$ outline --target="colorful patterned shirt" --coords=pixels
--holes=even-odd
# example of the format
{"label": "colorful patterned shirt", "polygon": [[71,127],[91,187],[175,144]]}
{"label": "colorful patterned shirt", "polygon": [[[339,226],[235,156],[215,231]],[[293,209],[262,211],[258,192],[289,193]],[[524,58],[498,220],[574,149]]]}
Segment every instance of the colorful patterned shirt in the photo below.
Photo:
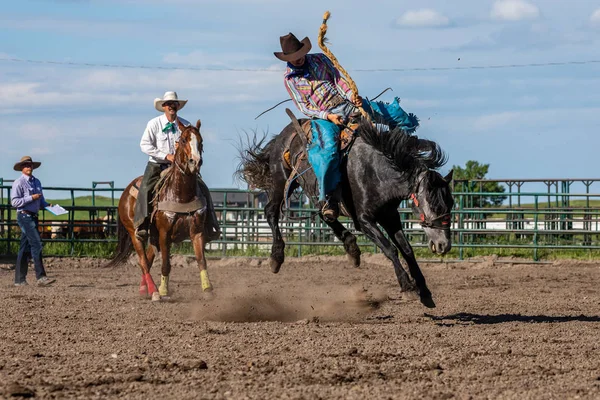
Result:
{"label": "colorful patterned shirt", "polygon": [[330,59],[325,55],[320,53],[306,55],[306,61],[302,67],[297,68],[288,63],[288,67],[285,74],[284,81],[290,96],[302,113],[309,117],[327,119],[330,110],[346,101],[351,101],[352,95],[352,91],[346,81],[341,77],[339,72],[333,65]]}

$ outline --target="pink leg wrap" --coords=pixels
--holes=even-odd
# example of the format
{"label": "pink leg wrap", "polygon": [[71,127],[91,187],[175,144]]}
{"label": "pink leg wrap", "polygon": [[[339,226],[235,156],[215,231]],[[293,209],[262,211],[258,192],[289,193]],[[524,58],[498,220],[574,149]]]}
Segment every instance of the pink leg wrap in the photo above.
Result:
{"label": "pink leg wrap", "polygon": [[149,295],[158,291],[156,286],[154,282],[150,273],[146,274],[142,277],[145,279],[148,290]]}
{"label": "pink leg wrap", "polygon": [[144,297],[148,295],[148,288],[146,282],[145,276],[143,274],[139,288],[139,294]]}

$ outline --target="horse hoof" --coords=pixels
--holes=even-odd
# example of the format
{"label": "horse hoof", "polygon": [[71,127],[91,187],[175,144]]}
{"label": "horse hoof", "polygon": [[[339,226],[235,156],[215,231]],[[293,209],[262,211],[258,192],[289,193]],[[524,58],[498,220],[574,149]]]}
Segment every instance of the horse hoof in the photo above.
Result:
{"label": "horse hoof", "polygon": [[356,268],[360,267],[361,262],[360,257],[360,255],[356,256],[349,254],[347,256],[349,261],[352,265],[352,266]]}
{"label": "horse hoof", "polygon": [[140,286],[139,289],[139,295],[142,297],[147,297],[148,293],[147,286]]}
{"label": "horse hoof", "polygon": [[271,271],[276,274],[277,273],[278,273],[281,267],[282,263],[279,262],[273,259],[271,259],[270,262]]}
{"label": "horse hoof", "polygon": [[412,302],[417,300],[419,298],[417,293],[414,291],[401,291],[401,296],[403,300]]}
{"label": "horse hoof", "polygon": [[154,292],[153,294],[152,292],[152,301],[155,302],[160,301],[161,299],[161,297],[159,293],[158,292]]}
{"label": "horse hoof", "polygon": [[202,296],[203,300],[208,301],[214,300],[216,297],[215,293],[211,290],[212,291],[204,291],[202,292]]}
{"label": "horse hoof", "polygon": [[436,305],[432,298],[433,297],[421,297],[420,300],[423,305],[428,308],[436,308]]}

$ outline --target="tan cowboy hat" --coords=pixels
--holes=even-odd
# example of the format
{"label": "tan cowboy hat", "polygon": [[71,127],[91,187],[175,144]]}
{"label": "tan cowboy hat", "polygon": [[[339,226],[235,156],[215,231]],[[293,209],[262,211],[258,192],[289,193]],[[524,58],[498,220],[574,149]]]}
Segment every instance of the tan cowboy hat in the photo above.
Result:
{"label": "tan cowboy hat", "polygon": [[312,46],[309,38],[305,37],[301,42],[291,32],[287,35],[280,37],[280,42],[283,52],[274,52],[274,55],[279,59],[283,61],[293,61],[298,59],[304,56],[311,50]]}
{"label": "tan cowboy hat", "polygon": [[22,171],[23,167],[22,168],[22,164],[27,163],[32,163],[32,168],[34,169],[38,168],[41,164],[41,162],[34,162],[30,156],[23,156],[14,166],[14,170],[17,171]]}
{"label": "tan cowboy hat", "polygon": [[188,100],[179,100],[176,92],[172,91],[168,91],[164,94],[163,98],[155,98],[154,103],[155,109],[160,112],[164,111],[162,107],[165,102],[174,101],[178,102],[179,104],[179,108],[177,109],[181,110],[184,107]]}

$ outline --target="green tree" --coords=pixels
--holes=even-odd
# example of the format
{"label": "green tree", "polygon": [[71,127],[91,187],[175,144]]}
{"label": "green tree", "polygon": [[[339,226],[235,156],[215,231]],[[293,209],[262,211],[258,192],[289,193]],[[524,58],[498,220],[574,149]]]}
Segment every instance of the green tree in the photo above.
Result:
{"label": "green tree", "polygon": [[[489,164],[480,164],[478,161],[468,160],[464,168],[459,166],[453,166],[453,176],[455,184],[455,191],[473,192],[478,193],[482,192],[491,193],[505,193],[505,188],[497,182],[475,182],[472,180],[478,180],[485,179],[489,169]],[[507,196],[473,196],[471,207],[482,207],[499,206],[506,200]]]}

